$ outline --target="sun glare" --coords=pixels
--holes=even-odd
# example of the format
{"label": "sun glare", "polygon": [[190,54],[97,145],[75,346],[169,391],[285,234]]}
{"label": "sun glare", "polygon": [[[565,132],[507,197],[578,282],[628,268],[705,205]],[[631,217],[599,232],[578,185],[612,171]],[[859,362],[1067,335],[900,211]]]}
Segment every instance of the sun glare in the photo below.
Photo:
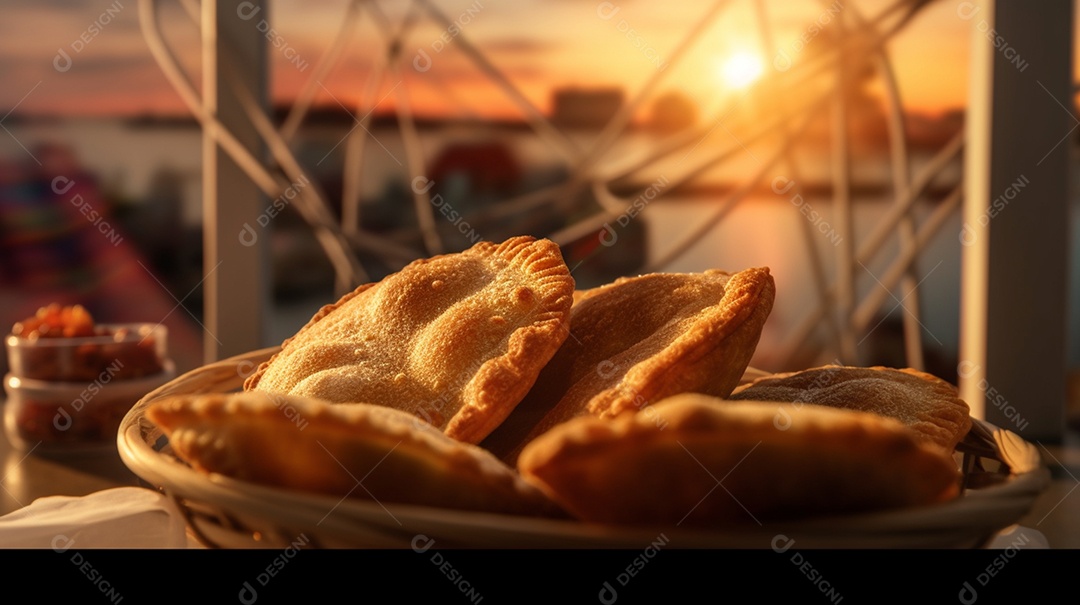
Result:
{"label": "sun glare", "polygon": [[720,65],[719,74],[725,83],[730,87],[736,89],[744,89],[751,85],[762,75],[764,68],[762,59],[757,54],[747,51],[738,51],[729,57]]}

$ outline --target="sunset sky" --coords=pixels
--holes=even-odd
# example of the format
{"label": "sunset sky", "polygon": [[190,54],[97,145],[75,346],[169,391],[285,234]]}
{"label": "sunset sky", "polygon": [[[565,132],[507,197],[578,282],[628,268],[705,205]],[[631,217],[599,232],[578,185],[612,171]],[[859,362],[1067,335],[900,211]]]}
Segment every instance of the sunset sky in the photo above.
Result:
{"label": "sunset sky", "polygon": [[[736,92],[722,76],[722,63],[737,52],[761,57],[767,75],[783,62],[763,48],[753,1],[730,1],[680,62],[667,62],[688,30],[703,20],[712,3],[572,0],[456,0],[435,3],[460,27],[461,35],[477,46],[541,109],[548,110],[552,87],[621,86],[631,95],[660,69],[664,70],[657,92],[680,91],[702,107]],[[6,18],[0,21],[0,69],[5,81],[0,90],[0,108],[32,114],[79,114],[184,113],[183,105],[153,60],[139,26],[139,6],[136,0],[66,2],[58,0],[5,0]],[[389,74],[378,95],[391,103],[394,85],[407,83],[417,112],[511,117],[521,115],[453,42],[444,45],[447,29],[423,15],[403,44],[401,74]],[[961,19],[960,1],[945,0],[927,7],[889,47],[910,110],[934,113],[965,104],[970,33],[978,19]],[[335,37],[349,3],[344,0],[316,0],[307,2],[271,2],[268,9],[249,18],[254,29],[273,28],[277,35],[268,42],[274,100],[292,99]],[[800,40],[814,41],[818,25],[828,25],[836,11],[855,9],[868,19],[893,3],[882,1],[791,2],[770,0],[762,3],[774,27],[775,44],[794,64],[804,57]],[[317,103],[351,105],[358,98],[375,53],[384,47],[382,32],[369,12],[363,12],[337,67],[319,82]],[[176,2],[162,2],[161,27],[196,83],[199,71],[198,29]],[[407,3],[379,3],[394,24],[401,22]],[[425,53],[432,67],[422,72],[413,66],[426,64]]]}

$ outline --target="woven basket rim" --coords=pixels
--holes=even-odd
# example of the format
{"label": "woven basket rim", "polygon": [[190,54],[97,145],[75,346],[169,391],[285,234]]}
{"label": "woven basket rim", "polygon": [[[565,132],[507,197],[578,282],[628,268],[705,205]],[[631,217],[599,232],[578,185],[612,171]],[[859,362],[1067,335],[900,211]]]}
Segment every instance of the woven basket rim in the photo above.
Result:
{"label": "woven basket rim", "polygon": [[[299,534],[310,537],[314,545],[354,547],[406,547],[419,530],[444,536],[442,542],[459,547],[634,547],[652,541],[661,529],[673,542],[695,548],[767,547],[776,528],[712,531],[659,528],[614,528],[575,522],[382,503],[288,490],[196,471],[165,450],[168,438],[144,416],[148,406],[169,395],[235,391],[241,389],[245,378],[281,348],[269,347],[224,359],[186,372],[144,396],[127,413],[118,431],[117,444],[122,462],[139,477],[172,497],[183,510],[190,527],[199,537],[215,531],[226,538],[204,539],[210,546],[280,546]],[[1049,486],[1049,470],[1041,466],[985,488],[966,490],[962,496],[941,505],[794,522],[785,526],[798,531],[805,547],[928,547],[980,546],[1028,512],[1035,499]],[[996,449],[993,436],[1002,433],[1020,437],[974,418],[967,449],[989,451]]]}

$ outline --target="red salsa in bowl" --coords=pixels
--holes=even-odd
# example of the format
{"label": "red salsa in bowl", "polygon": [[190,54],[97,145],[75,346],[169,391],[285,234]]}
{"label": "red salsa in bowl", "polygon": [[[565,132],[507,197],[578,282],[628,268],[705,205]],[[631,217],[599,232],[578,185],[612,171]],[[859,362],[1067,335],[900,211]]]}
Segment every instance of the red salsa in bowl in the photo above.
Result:
{"label": "red salsa in bowl", "polygon": [[167,333],[165,326],[146,323],[96,324],[86,309],[78,305],[63,307],[55,304],[42,308],[33,316],[16,323],[5,340],[10,372],[3,380],[7,399],[3,412],[5,429],[12,443],[23,448],[60,449],[115,448],[116,432],[124,415],[142,396],[174,377],[175,370],[166,353]]}

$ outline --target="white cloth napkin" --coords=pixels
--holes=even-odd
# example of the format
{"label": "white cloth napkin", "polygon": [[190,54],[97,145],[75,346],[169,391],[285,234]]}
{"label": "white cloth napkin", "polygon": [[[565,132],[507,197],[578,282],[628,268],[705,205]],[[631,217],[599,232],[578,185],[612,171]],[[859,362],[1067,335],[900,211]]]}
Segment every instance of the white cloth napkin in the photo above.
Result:
{"label": "white cloth napkin", "polygon": [[184,548],[198,544],[186,534],[186,524],[174,505],[167,497],[150,489],[134,487],[119,487],[96,492],[83,497],[55,496],[39,498],[23,508],[0,517],[0,548],[50,548],[61,552],[72,549],[115,548]]}

